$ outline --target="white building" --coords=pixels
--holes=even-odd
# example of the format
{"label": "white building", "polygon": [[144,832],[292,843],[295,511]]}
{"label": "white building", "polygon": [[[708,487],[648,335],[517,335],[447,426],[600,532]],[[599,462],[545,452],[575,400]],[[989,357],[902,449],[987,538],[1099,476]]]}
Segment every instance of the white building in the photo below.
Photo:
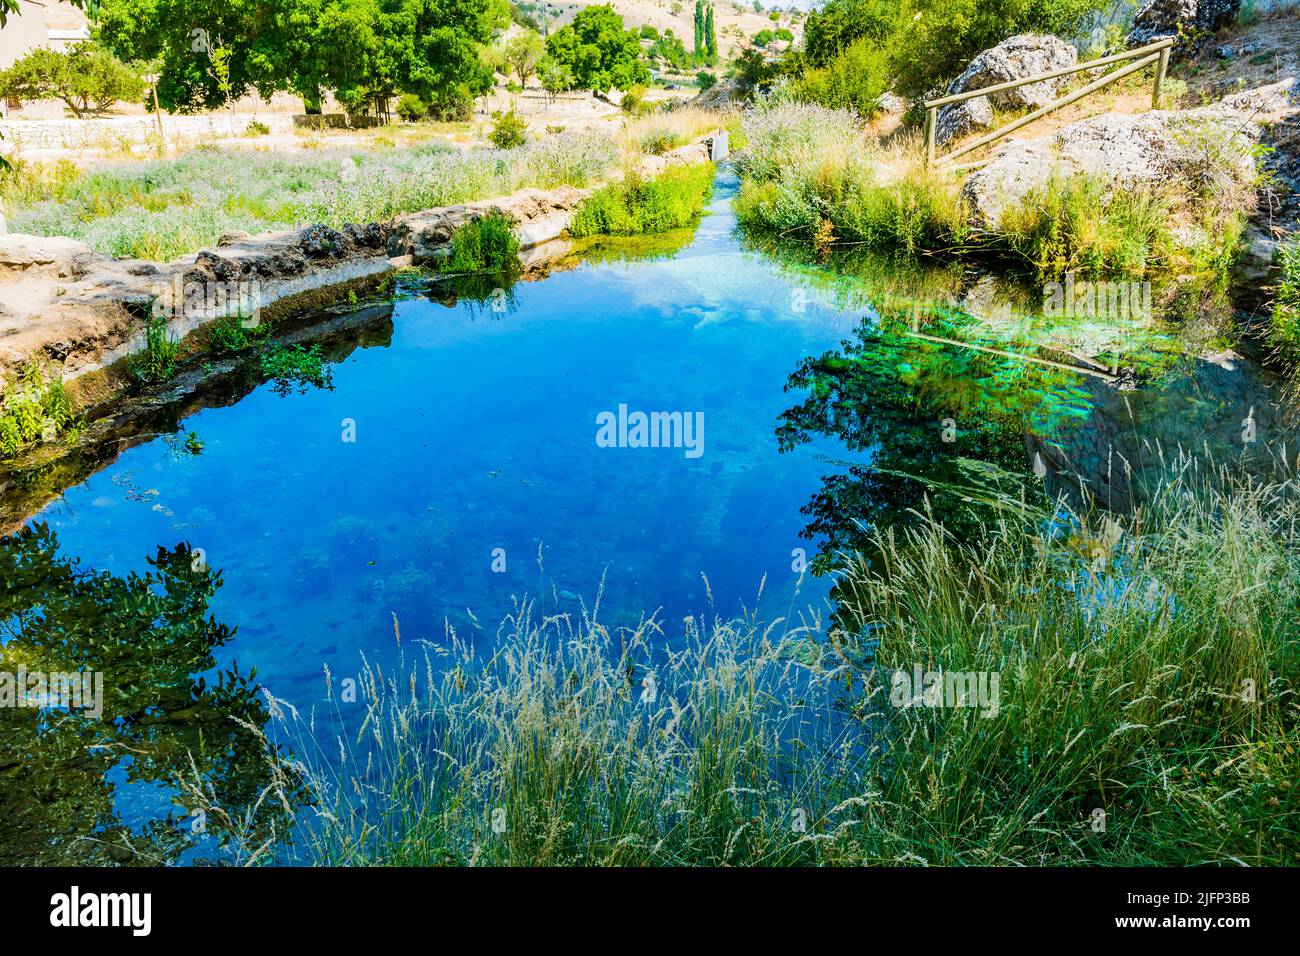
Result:
{"label": "white building", "polygon": [[19,0],[19,12],[9,15],[5,26],[0,29],[0,69],[6,69],[32,49],[42,46],[62,49],[89,37],[89,24],[84,12],[63,0]]}

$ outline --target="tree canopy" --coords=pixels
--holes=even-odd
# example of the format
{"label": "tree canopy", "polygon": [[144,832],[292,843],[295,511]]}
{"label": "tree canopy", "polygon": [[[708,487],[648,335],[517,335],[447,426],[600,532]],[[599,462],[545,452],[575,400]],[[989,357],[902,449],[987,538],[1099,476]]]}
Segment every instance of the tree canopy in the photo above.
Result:
{"label": "tree canopy", "polygon": [[645,83],[650,77],[641,55],[641,49],[637,33],[624,28],[623,19],[610,5],[586,7],[577,14],[572,22],[554,33],[547,40],[547,52],[556,63],[568,67],[577,87],[604,93],[613,87],[625,89],[637,83]]}
{"label": "tree canopy", "polygon": [[157,59],[160,64],[159,96],[164,106],[183,112],[216,107],[253,89],[264,97],[281,90],[300,94],[311,108],[317,105],[324,90],[333,89],[341,103],[359,109],[401,93],[415,93],[439,112],[458,109],[491,87],[491,71],[480,62],[479,49],[508,18],[506,0],[104,0],[98,32],[104,43],[122,58]]}

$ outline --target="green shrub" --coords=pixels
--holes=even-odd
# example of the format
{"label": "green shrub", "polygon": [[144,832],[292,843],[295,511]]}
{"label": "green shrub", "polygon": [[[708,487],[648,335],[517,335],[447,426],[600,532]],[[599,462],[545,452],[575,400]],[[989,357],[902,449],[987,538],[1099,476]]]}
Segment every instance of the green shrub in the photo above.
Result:
{"label": "green shrub", "polygon": [[47,373],[38,362],[32,361],[25,366],[16,382],[0,388],[0,457],[9,457],[31,442],[52,437],[60,432],[72,419],[71,401],[64,388],[61,377],[55,369]]}
{"label": "green shrub", "polygon": [[700,90],[707,90],[713,87],[717,82],[717,78],[715,74],[709,71],[701,70],[696,73],[696,83]]}
{"label": "green shrub", "polygon": [[674,130],[664,127],[657,127],[647,132],[638,142],[639,149],[650,155],[661,155],[684,144],[687,140],[684,135]]}
{"label": "green shrub", "polygon": [[401,96],[395,109],[400,118],[408,122],[415,122],[425,117],[428,112],[428,106],[417,94],[407,93]]}
{"label": "green shrub", "polygon": [[662,232],[689,226],[695,222],[711,194],[715,170],[711,163],[674,167],[652,180],[644,181],[636,174],[630,172],[622,182],[610,184],[585,199],[575,213],[569,231],[575,237],[595,235],[637,235]]}
{"label": "green shrub", "polygon": [[646,102],[646,88],[641,85],[634,85],[625,91],[619,107],[623,112],[635,117],[648,115],[654,108],[652,104]]}
{"label": "green shrub", "polygon": [[514,149],[524,146],[527,141],[527,122],[512,108],[507,111],[494,113],[494,124],[488,135],[489,141],[499,149]]}
{"label": "green shrub", "polygon": [[1294,237],[1280,249],[1281,276],[1276,286],[1272,315],[1272,329],[1275,343],[1293,359],[1300,354],[1300,237]]}
{"label": "green shrub", "polygon": [[837,109],[850,109],[866,119],[877,113],[880,98],[889,88],[891,72],[887,52],[866,38],[856,41],[832,58],[824,67],[809,69],[793,85],[793,94],[801,100]]}
{"label": "green shrub", "polygon": [[877,249],[911,253],[951,248],[967,236],[966,218],[956,182],[913,161],[906,163],[887,181],[877,182],[877,160],[863,140],[857,115],[812,104],[779,103],[765,98],[745,120],[746,145],[735,161],[743,182],[733,205],[738,220],[745,228],[810,239],[823,248],[838,240],[855,242]]}
{"label": "green shrub", "polygon": [[247,325],[244,316],[230,316],[212,322],[209,342],[212,351],[217,355],[238,353],[252,345],[264,342],[271,331],[269,325]]}
{"label": "green shrub", "polygon": [[[1030,534],[1015,520],[990,523],[980,545],[957,546],[937,521],[879,542],[880,556],[849,569],[841,627],[863,656],[864,710],[881,714],[881,748],[863,792],[874,792],[859,820],[869,859],[912,859],[933,864],[1286,865],[1300,855],[1300,795],[1293,784],[1300,765],[1296,695],[1300,674],[1300,643],[1294,623],[1300,611],[1300,517],[1293,489],[1214,474],[1189,461],[1124,524],[1107,533],[1101,516],[1074,515],[1072,535],[1041,530],[1061,526],[1046,513]],[[899,707],[889,676],[920,669],[1000,675],[1000,707],[992,718],[973,707]]]}
{"label": "green shrub", "polygon": [[261,121],[253,120],[246,127],[244,133],[244,137],[252,137],[265,136],[270,134],[271,130],[269,126]]}
{"label": "green shrub", "polygon": [[483,274],[514,273],[518,268],[519,242],[513,231],[513,223],[506,215],[496,211],[461,226],[452,236],[450,256],[439,261],[440,271],[462,274]]}

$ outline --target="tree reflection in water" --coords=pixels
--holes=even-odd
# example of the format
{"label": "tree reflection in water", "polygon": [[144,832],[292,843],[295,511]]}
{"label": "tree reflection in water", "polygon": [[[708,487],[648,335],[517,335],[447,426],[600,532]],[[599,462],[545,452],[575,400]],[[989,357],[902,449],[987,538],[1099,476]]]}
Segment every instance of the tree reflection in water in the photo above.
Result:
{"label": "tree reflection in water", "polygon": [[[1010,355],[1001,355],[915,337],[913,313],[901,310],[885,311],[859,328],[838,350],[804,360],[789,377],[785,390],[808,390],[807,399],[783,413],[777,432],[780,447],[787,451],[820,435],[838,439],[849,452],[869,456],[869,463],[849,463],[847,470],[823,476],[821,489],[801,511],[810,518],[803,537],[823,542],[813,570],[824,573],[837,565],[839,553],[869,551],[872,531],[910,520],[928,506],[958,538],[974,534],[987,501],[1001,494],[1044,498],[1043,484],[1032,480],[1031,436],[1042,443],[1089,416],[1092,403],[1077,374]],[[925,318],[924,334],[979,344],[976,319],[957,310],[937,309]]]}
{"label": "tree reflection in water", "polygon": [[[202,822],[183,806],[176,786],[181,777],[204,788],[209,806],[219,806],[248,828],[239,837],[260,842],[285,831],[291,809],[303,799],[302,787],[294,781],[281,798],[258,800],[270,783],[266,745],[259,732],[269,717],[253,672],[241,673],[236,664],[208,679],[216,665],[215,650],[231,642],[235,631],[206,613],[222,578],[186,544],[157,551],[145,573],[122,576],[79,567],[79,560],[60,554],[56,535],[39,522],[0,542],[0,670],[54,673],[86,671],[103,673],[103,714],[98,718],[56,709],[0,707],[0,865],[124,864],[146,865],[184,858],[191,862],[219,860],[232,837],[221,815],[206,814]],[[170,788],[177,805],[138,824],[122,806],[121,782]]]}

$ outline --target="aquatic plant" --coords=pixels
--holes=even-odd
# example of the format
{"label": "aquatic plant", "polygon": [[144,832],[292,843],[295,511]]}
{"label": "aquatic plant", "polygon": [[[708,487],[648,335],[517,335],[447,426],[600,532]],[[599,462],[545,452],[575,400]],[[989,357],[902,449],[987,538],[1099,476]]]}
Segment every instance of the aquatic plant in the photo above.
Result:
{"label": "aquatic plant", "polygon": [[1280,276],[1275,288],[1271,320],[1273,337],[1276,344],[1283,352],[1292,357],[1300,353],[1300,238],[1294,238],[1282,246],[1279,254]]}
{"label": "aquatic plant", "polygon": [[223,317],[211,323],[209,344],[215,354],[231,354],[239,352],[251,346],[265,341],[271,330],[269,325],[260,324],[251,326],[246,324],[248,319],[241,315]]}
{"label": "aquatic plant", "polygon": [[1171,202],[1168,197],[1145,191],[1111,191],[1106,183],[1094,176],[1053,176],[1045,185],[1031,189],[1020,202],[1010,205],[1001,216],[999,230],[1002,240],[1014,255],[1024,260],[1042,278],[1073,274],[1138,278],[1169,263],[1174,258],[1176,245],[1170,225]]}
{"label": "aquatic plant", "polygon": [[[327,714],[300,715],[273,703],[278,738],[294,741],[294,758],[270,757],[309,779],[311,807],[298,813],[297,860],[321,864],[447,865],[1128,864],[1294,864],[1300,856],[1296,683],[1300,676],[1300,507],[1290,483],[1264,487],[1184,460],[1157,496],[1125,522],[1009,498],[971,544],[958,544],[932,510],[920,524],[877,535],[870,550],[845,565],[841,608],[827,633],[820,622],[689,619],[671,632],[654,620],[615,630],[600,621],[601,596],[575,614],[550,614],[545,603],[523,601],[498,630],[489,657],[449,625],[442,639],[406,654],[397,674],[365,664],[356,683],[360,708],[344,702],[339,677],[326,671]],[[320,725],[348,728],[342,736],[314,734]]]}
{"label": "aquatic plant", "polygon": [[631,169],[621,181],[602,188],[585,199],[577,209],[569,227],[570,235],[579,238],[598,234],[628,236],[663,232],[688,226],[696,222],[711,194],[715,170],[711,162],[671,168],[653,179],[644,180]]}
{"label": "aquatic plant", "polygon": [[31,361],[23,369],[16,382],[0,386],[0,457],[10,457],[24,446],[40,439],[51,439],[63,430],[73,418],[71,401],[64,388],[62,379],[57,370],[46,371],[38,361]]}

